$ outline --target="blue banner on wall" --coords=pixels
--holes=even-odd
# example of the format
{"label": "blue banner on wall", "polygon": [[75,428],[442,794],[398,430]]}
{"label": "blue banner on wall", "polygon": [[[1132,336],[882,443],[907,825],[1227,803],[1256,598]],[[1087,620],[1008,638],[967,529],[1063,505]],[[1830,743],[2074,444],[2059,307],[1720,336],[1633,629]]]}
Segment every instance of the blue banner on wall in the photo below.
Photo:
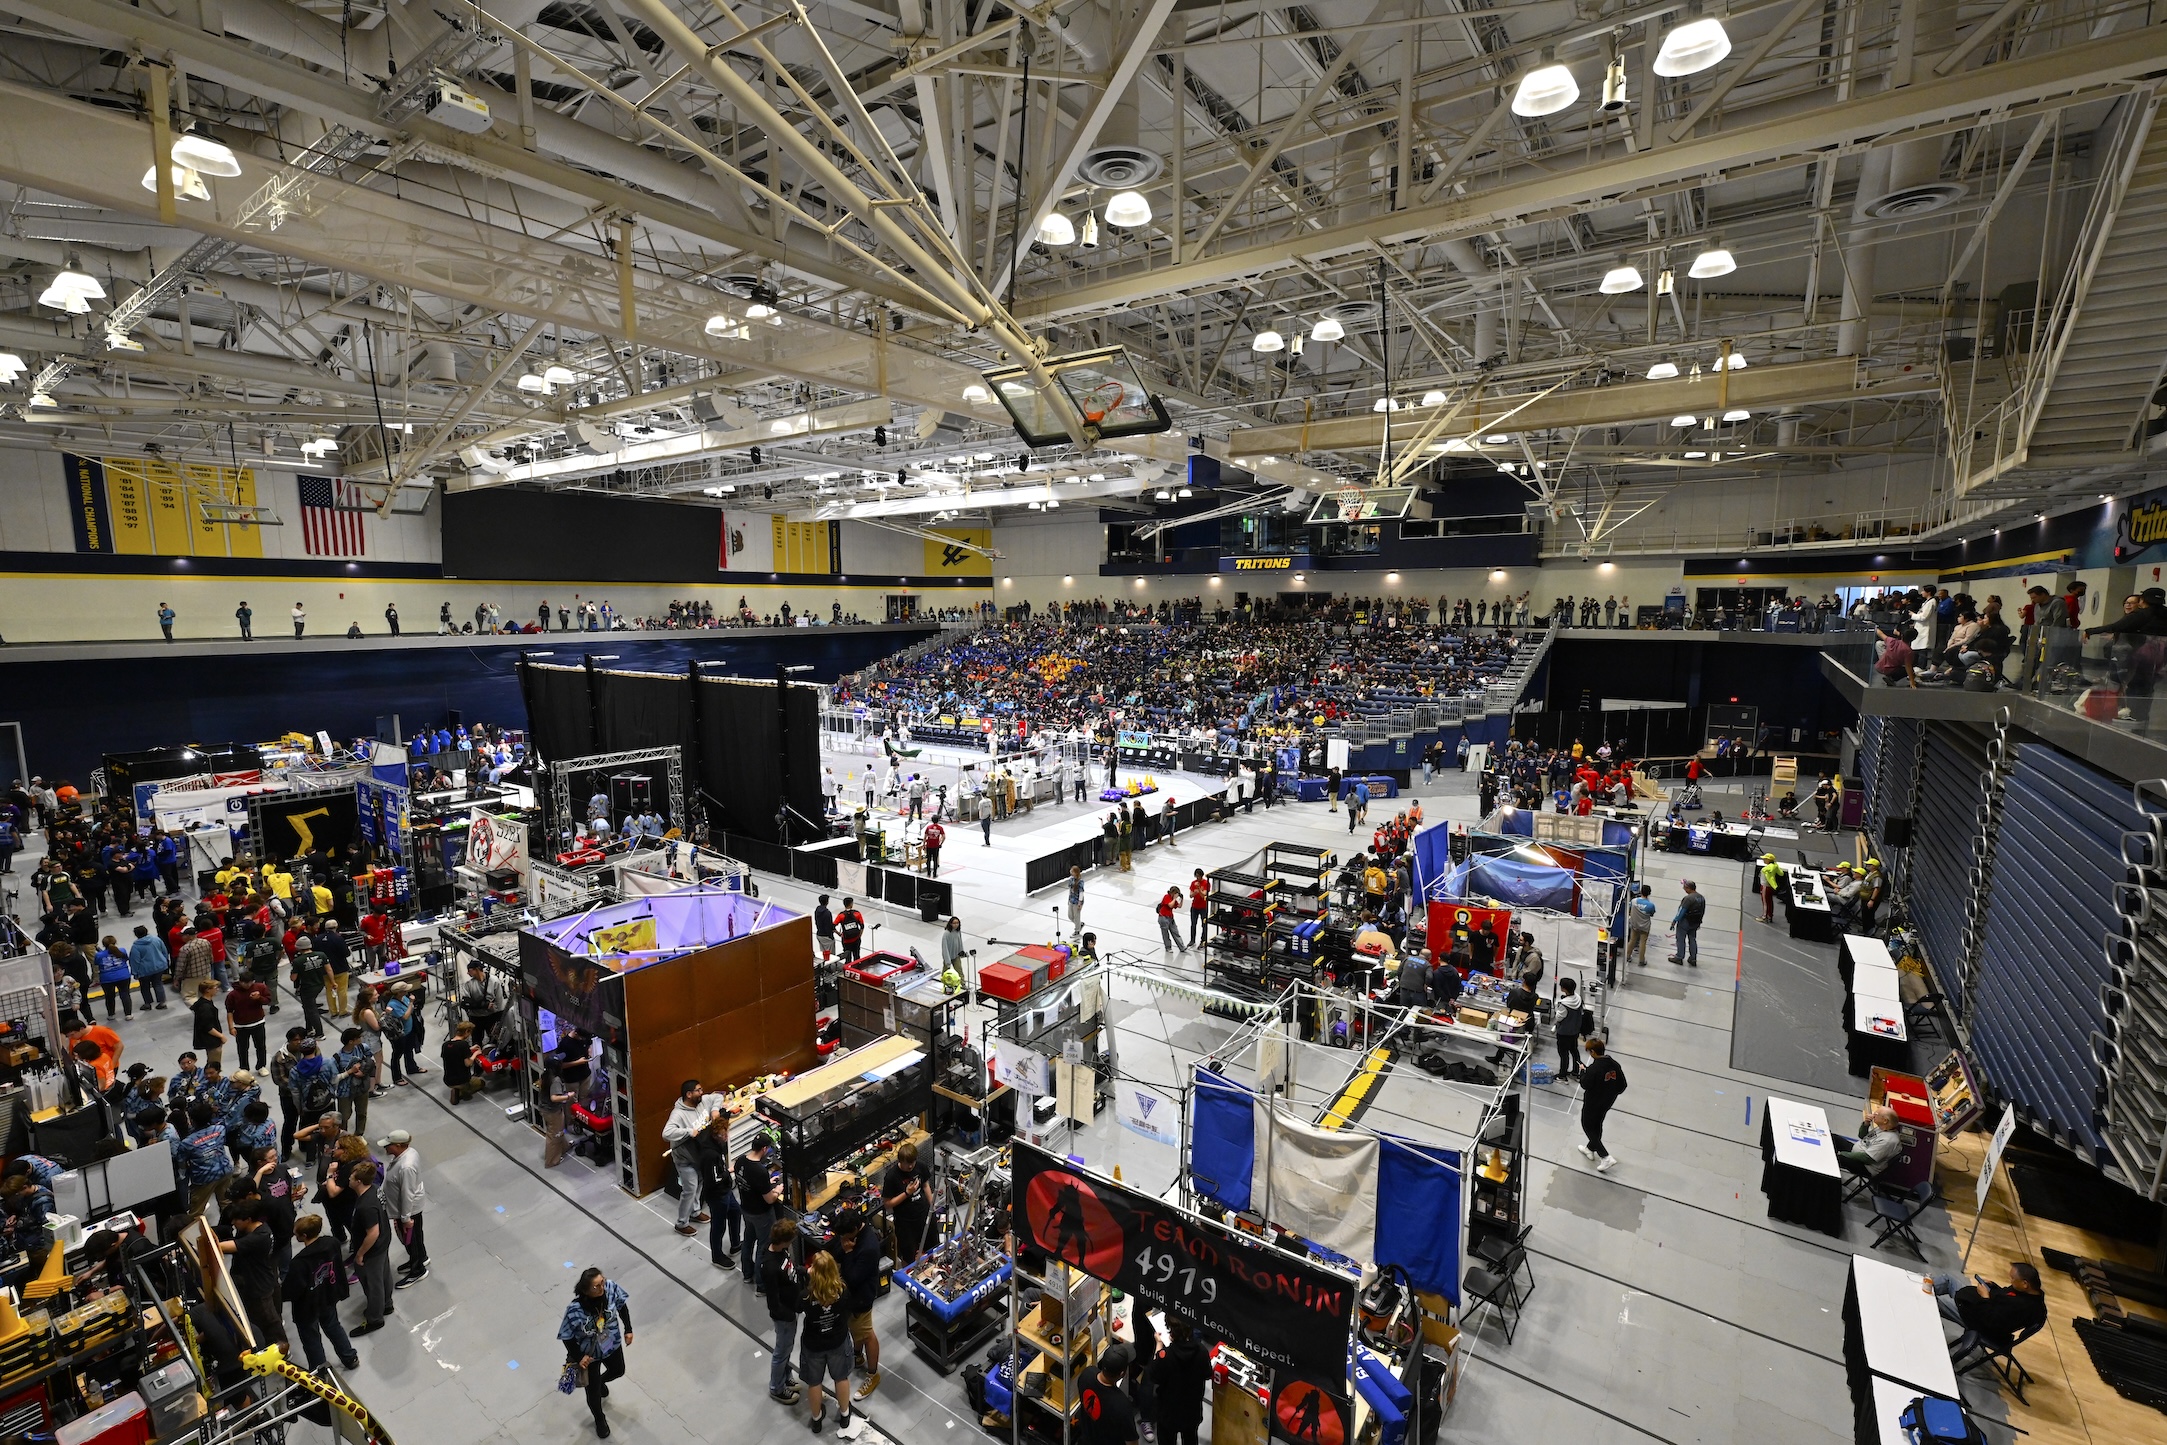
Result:
{"label": "blue banner on wall", "polygon": [[80,553],[110,553],[115,550],[102,463],[96,459],[64,454],[63,461],[75,550]]}

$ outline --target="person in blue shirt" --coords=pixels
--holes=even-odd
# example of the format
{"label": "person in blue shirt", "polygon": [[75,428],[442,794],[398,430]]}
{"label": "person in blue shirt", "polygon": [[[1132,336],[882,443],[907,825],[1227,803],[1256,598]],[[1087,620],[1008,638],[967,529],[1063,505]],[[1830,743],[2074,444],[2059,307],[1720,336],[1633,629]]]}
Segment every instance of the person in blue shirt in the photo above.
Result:
{"label": "person in blue shirt", "polygon": [[157,620],[164,638],[169,643],[174,642],[173,627],[178,615],[168,604],[161,602],[157,610]]}
{"label": "person in blue shirt", "polygon": [[220,1184],[232,1172],[226,1145],[226,1129],[218,1110],[209,1100],[199,1099],[189,1106],[189,1131],[174,1144],[174,1151],[182,1182],[188,1187],[188,1216],[200,1219]]}
{"label": "person in blue shirt", "polygon": [[227,1146],[238,1162],[245,1164],[260,1149],[268,1148],[276,1152],[279,1144],[279,1126],[270,1120],[270,1105],[259,1098],[251,1098],[244,1108],[227,1125]]}
{"label": "person in blue shirt", "polygon": [[349,1026],[340,1036],[341,1048],[334,1054],[331,1065],[337,1077],[336,1086],[337,1110],[342,1127],[355,1134],[366,1134],[368,1103],[378,1071],[375,1053],[364,1042],[363,1029]]}
{"label": "person in blue shirt", "polygon": [[201,1077],[194,1090],[193,1098],[210,1102],[222,1118],[226,1113],[237,1091],[233,1081],[225,1076],[221,1064],[213,1062],[204,1066]]}
{"label": "person in blue shirt", "polygon": [[0,812],[0,872],[13,872],[12,860],[21,845],[19,833],[11,812]]}
{"label": "person in blue shirt", "polygon": [[106,935],[95,959],[96,976],[103,989],[106,1017],[110,1020],[123,1009],[127,1018],[133,1017],[133,981],[129,953],[120,948],[114,935]]}
{"label": "person in blue shirt", "polygon": [[598,1437],[606,1438],[610,1432],[602,1404],[609,1382],[621,1378],[625,1372],[624,1349],[633,1342],[634,1330],[627,1292],[597,1268],[588,1268],[579,1276],[574,1293],[563,1314],[557,1336],[565,1346],[567,1365],[579,1371]]}
{"label": "person in blue shirt", "polygon": [[136,845],[130,849],[131,862],[131,882],[134,892],[147,899],[157,891],[158,869],[154,846]]}
{"label": "person in blue shirt", "polygon": [[162,940],[153,935],[146,925],[137,925],[128,953],[130,971],[137,984],[145,1010],[152,1009],[155,994],[155,1008],[166,1009],[164,979],[171,967],[170,956]]}
{"label": "person in blue shirt", "polygon": [[169,896],[179,893],[179,851],[176,839],[172,833],[161,830],[153,833],[152,848],[157,869],[163,881],[165,894]]}

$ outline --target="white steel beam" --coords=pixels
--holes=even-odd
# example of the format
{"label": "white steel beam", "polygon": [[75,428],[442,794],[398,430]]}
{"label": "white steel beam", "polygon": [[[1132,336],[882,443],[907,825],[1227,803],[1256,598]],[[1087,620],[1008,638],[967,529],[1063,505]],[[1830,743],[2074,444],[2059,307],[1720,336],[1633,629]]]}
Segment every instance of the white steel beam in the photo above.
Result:
{"label": "white steel beam", "polygon": [[1207,286],[1220,286],[1293,267],[1298,261],[1341,256],[1377,245],[1469,238],[1537,215],[1614,203],[1649,187],[1700,177],[1716,178],[1724,169],[1796,157],[1801,163],[1833,148],[1851,146],[2041,98],[2074,95],[2135,80],[2167,65],[2167,21],[2124,35],[2116,35],[1749,125],[1634,154],[1617,154],[1585,166],[1536,173],[1473,193],[1172,265],[1147,267],[1098,283],[1067,286],[1044,296],[1018,298],[1018,316],[1035,321],[1116,309]]}

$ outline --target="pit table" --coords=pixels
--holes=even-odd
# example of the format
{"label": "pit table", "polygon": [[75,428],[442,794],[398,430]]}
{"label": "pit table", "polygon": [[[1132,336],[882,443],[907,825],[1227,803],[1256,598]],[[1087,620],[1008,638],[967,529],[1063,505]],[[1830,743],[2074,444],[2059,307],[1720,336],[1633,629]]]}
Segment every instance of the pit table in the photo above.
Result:
{"label": "pit table", "polygon": [[1789,935],[1794,938],[1820,942],[1836,942],[1833,910],[1825,882],[1816,870],[1783,864],[1784,888],[1782,898]]}
{"label": "pit table", "polygon": [[1905,1391],[1904,1402],[1925,1392],[1958,1398],[1957,1384],[1940,1315],[1928,1277],[1864,1256],[1854,1256],[1843,1304],[1845,1366],[1854,1406],[1855,1445],[1880,1445],[1886,1438],[1883,1422],[1902,1410],[1901,1402],[1884,1416],[1893,1392],[1879,1387],[1888,1386]]}
{"label": "pit table", "polygon": [[1825,1111],[1818,1106],[1769,1097],[1765,1104],[1761,1144],[1764,1166],[1760,1189],[1768,1197],[1768,1216],[1837,1236],[1843,1234],[1842,1175]]}

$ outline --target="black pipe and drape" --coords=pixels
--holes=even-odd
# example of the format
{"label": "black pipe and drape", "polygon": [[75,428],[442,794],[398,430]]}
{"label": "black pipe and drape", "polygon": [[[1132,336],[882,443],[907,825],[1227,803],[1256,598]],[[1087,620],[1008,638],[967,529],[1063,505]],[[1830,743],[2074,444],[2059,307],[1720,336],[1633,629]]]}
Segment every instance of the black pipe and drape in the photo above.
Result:
{"label": "black pipe and drape", "polygon": [[[821,817],[818,693],[812,686],[791,686],[779,718],[773,682],[592,670],[592,709],[587,669],[528,663],[520,669],[533,746],[543,759],[553,762],[586,755],[675,747],[684,749],[687,791],[702,795],[709,829],[772,842],[778,838],[776,814],[784,802],[784,778],[789,776],[789,807],[808,818]],[[667,794],[659,764],[654,767],[654,792],[658,802]]]}

